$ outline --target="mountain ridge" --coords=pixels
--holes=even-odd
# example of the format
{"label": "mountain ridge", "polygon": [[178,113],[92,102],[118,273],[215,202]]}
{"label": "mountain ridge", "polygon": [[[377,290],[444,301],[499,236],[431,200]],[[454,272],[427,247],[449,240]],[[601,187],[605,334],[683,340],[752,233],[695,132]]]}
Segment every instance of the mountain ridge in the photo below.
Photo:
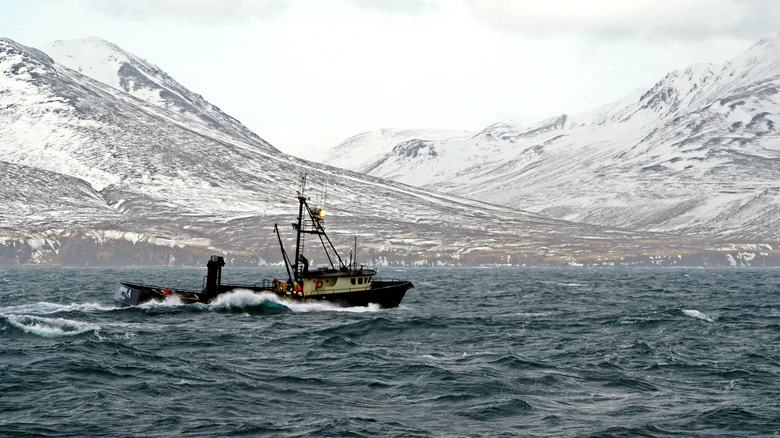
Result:
{"label": "mountain ridge", "polygon": [[[278,245],[272,224],[289,222],[296,209],[294,193],[304,173],[327,193],[329,217],[327,224],[332,240],[351,245],[353,236],[360,236],[360,259],[372,264],[427,265],[448,264],[581,265],[780,264],[780,250],[761,246],[763,242],[744,242],[636,232],[551,219],[538,214],[410,187],[402,184],[291,157],[243,132],[229,120],[181,113],[178,106],[167,107],[135,95],[103,83],[67,67],[40,51],[5,39],[0,40],[0,169],[4,179],[0,185],[0,265],[30,264],[174,264],[201,265],[210,254],[223,254],[230,264],[278,264]],[[289,227],[279,228],[288,231],[283,238],[290,245]],[[319,256],[315,251],[309,259],[316,265]]]}
{"label": "mountain ridge", "polygon": [[[629,94],[622,99],[587,112],[573,115],[560,115],[529,126],[499,122],[471,135],[445,140],[429,140],[420,132],[413,138],[398,138],[397,146],[423,141],[436,155],[409,157],[401,147],[377,156],[372,164],[352,169],[418,186],[492,203],[505,204],[560,219],[644,231],[683,233],[696,236],[780,240],[780,224],[776,218],[780,174],[774,164],[780,159],[780,140],[775,126],[780,120],[780,36],[760,41],[734,59],[723,64],[699,64],[668,73],[651,88]],[[348,140],[338,148],[349,149]]]}
{"label": "mountain ridge", "polygon": [[112,43],[94,36],[81,40],[60,40],[42,45],[39,49],[50,56],[58,63],[142,100],[206,124],[210,127],[218,127],[221,132],[227,132],[240,139],[255,143],[266,149],[272,146],[236,120],[205,100],[202,96],[187,89],[155,65],[124,50]]}

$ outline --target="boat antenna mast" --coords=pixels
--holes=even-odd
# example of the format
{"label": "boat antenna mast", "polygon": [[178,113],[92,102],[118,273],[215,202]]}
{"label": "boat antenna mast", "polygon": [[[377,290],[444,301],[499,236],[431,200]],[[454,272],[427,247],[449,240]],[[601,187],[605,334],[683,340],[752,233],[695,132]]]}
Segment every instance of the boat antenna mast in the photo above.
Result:
{"label": "boat antenna mast", "polygon": [[[331,268],[335,269],[332,253],[338,261],[339,268],[343,269],[347,268],[325,231],[323,223],[326,210],[322,207],[312,208],[308,203],[308,199],[305,193],[305,187],[307,174],[302,175],[300,185],[300,189],[297,193],[297,197],[299,202],[299,211],[297,223],[291,224],[296,231],[296,249],[295,258],[293,261],[293,269],[296,280],[300,279],[301,269],[308,270],[308,261],[303,255],[304,241],[303,234],[316,234],[319,238],[326,255],[330,264]],[[308,218],[304,218],[304,211],[308,214]]]}
{"label": "boat antenna mast", "polygon": [[293,268],[294,276],[296,281],[299,279],[301,259],[303,249],[302,245],[303,245],[302,233],[303,229],[303,209],[306,202],[305,191],[305,187],[307,174],[303,173],[300,180],[299,189],[297,192],[297,198],[299,202],[299,210],[297,220],[297,222],[292,224],[293,227],[296,231],[296,238],[295,255]]}

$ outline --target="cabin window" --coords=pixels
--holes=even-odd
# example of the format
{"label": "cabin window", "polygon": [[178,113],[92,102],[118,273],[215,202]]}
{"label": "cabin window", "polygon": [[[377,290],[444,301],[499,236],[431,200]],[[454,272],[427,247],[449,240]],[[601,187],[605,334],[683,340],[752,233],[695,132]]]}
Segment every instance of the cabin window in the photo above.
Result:
{"label": "cabin window", "polygon": [[351,278],[351,284],[354,284],[352,285],[356,284],[356,280],[355,278]]}
{"label": "cabin window", "polygon": [[359,278],[358,280],[358,284],[363,284],[363,278]]}

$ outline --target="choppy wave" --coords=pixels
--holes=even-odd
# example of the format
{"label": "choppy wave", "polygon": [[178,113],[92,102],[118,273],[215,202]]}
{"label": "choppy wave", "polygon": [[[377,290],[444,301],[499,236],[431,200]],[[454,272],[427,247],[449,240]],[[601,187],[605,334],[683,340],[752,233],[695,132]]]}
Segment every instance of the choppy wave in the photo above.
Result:
{"label": "choppy wave", "polygon": [[706,314],[700,311],[692,309],[688,309],[690,310],[682,310],[683,313],[687,316],[706,321],[711,323],[715,321],[716,318],[712,316]]}
{"label": "choppy wave", "polygon": [[59,313],[78,312],[83,312],[112,311],[118,309],[114,306],[107,306],[103,304],[95,302],[62,304],[47,302],[39,302],[15,306],[11,306],[0,308],[0,314],[22,314],[47,315]]}
{"label": "choppy wave", "polygon": [[178,296],[174,295],[168,295],[162,300],[153,300],[140,304],[136,307],[140,309],[148,309],[169,308],[173,308],[185,305]]}
{"label": "choppy wave", "polygon": [[[62,314],[83,317],[107,312],[128,313],[146,312],[152,315],[157,314],[196,313],[205,311],[256,314],[333,312],[354,313],[377,312],[383,310],[377,305],[370,305],[366,307],[343,307],[327,302],[302,302],[284,299],[272,293],[256,293],[250,290],[238,290],[220,295],[214,302],[207,304],[184,304],[179,297],[172,295],[162,300],[153,300],[134,307],[122,308],[95,302],[61,304],[44,301],[0,308],[0,318],[5,318],[10,327],[32,334],[44,337],[72,336],[101,329],[99,325],[68,318],[47,318],[46,316]],[[123,325],[118,322],[108,322],[106,326]],[[153,323],[146,322],[146,326],[154,326]]]}
{"label": "choppy wave", "polygon": [[[382,311],[381,306],[372,304],[365,307],[342,307],[332,303],[322,301],[310,302],[302,302],[295,300],[284,299],[275,294],[266,292],[259,293],[246,289],[236,289],[230,292],[221,294],[213,301],[207,304],[184,304],[180,298],[174,295],[167,296],[164,300],[153,300],[139,305],[134,308],[148,310],[185,310],[227,312],[270,313],[290,312],[297,313],[330,312],[361,313]],[[125,308],[131,312],[133,308]]]}
{"label": "choppy wave", "polygon": [[24,333],[46,338],[70,337],[88,333],[97,334],[101,327],[97,324],[63,317],[55,318],[49,316],[59,314],[81,314],[110,311],[116,309],[99,303],[81,303],[61,304],[43,301],[39,302],[12,306],[0,307],[0,321],[5,321],[4,325],[8,332]]}
{"label": "choppy wave", "polygon": [[97,334],[101,327],[96,324],[73,320],[62,318],[49,318],[30,315],[24,315],[11,314],[3,316],[10,326],[23,332],[47,338],[54,338],[80,335],[86,333],[92,333]]}
{"label": "choppy wave", "polygon": [[[209,305],[183,304],[174,297],[132,308],[114,308],[111,299],[115,286],[110,270],[46,270],[49,283],[25,270],[7,270],[8,283],[0,283],[0,400],[6,435],[114,436],[117,430],[132,436],[195,436],[258,435],[307,437],[324,436],[695,436],[773,436],[780,432],[777,356],[779,275],[776,270],[616,270],[442,269],[403,271],[415,284],[398,309],[380,310],[375,307],[344,308],[321,302],[302,303],[242,289],[224,295]],[[160,269],[153,273],[168,285],[192,275],[192,270]],[[69,304],[53,303],[62,293],[67,284]]]}
{"label": "choppy wave", "polygon": [[262,306],[268,309],[287,310],[293,312],[307,313],[314,312],[341,312],[356,313],[375,312],[382,309],[377,305],[370,305],[366,307],[341,307],[331,303],[319,301],[313,302],[302,302],[284,299],[273,293],[257,293],[250,290],[242,289],[237,289],[231,292],[220,295],[211,303],[207,305],[210,309],[218,310],[223,309],[237,310],[249,308],[256,306]]}

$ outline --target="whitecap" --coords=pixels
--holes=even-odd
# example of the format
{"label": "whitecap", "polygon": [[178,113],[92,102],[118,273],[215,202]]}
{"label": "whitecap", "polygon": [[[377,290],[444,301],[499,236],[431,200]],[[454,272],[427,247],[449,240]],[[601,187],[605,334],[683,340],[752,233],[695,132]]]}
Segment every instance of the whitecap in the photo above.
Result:
{"label": "whitecap", "polygon": [[247,289],[237,289],[231,292],[221,294],[213,301],[209,305],[209,307],[216,308],[243,308],[243,307],[260,305],[266,302],[280,303],[279,297],[274,294],[265,292],[261,293],[256,293]]}
{"label": "whitecap", "polygon": [[74,303],[69,306],[73,308],[73,310],[77,310],[87,312],[95,311],[96,312],[106,312],[115,311],[119,309],[115,305],[111,305],[107,306],[96,302],[87,302],[78,304]]}
{"label": "whitecap", "polygon": [[52,338],[67,336],[73,336],[92,331],[96,333],[101,327],[97,325],[84,322],[60,318],[54,319],[28,315],[7,315],[8,322],[13,326],[27,333],[43,337]]}
{"label": "whitecap", "polygon": [[528,318],[543,317],[549,316],[549,312],[522,312],[520,313],[516,313],[515,316]]}
{"label": "whitecap", "polygon": [[585,284],[581,283],[570,282],[548,281],[541,281],[542,284],[561,286],[568,287],[582,287],[586,286]]}
{"label": "whitecap", "polygon": [[376,312],[382,309],[378,304],[370,304],[365,307],[341,307],[335,304],[325,301],[316,301],[302,302],[282,298],[275,294],[267,292],[257,293],[253,291],[245,289],[237,289],[231,292],[219,295],[216,300],[209,304],[209,307],[218,309],[227,308],[244,308],[242,307],[270,304],[286,308],[293,312],[298,312],[302,313],[311,312],[328,312],[326,311],[355,313]]}
{"label": "whitecap", "polygon": [[687,316],[703,320],[711,323],[714,322],[715,318],[697,310],[682,310],[683,313]]}
{"label": "whitecap", "polygon": [[179,296],[173,295],[168,295],[162,300],[152,300],[142,303],[137,306],[139,308],[146,309],[161,308],[165,308],[176,307],[184,305],[182,301]]}
{"label": "whitecap", "polygon": [[80,303],[62,304],[47,302],[38,302],[34,303],[0,308],[0,314],[26,314],[45,315],[63,312],[69,312],[80,311],[84,312],[105,311],[111,311],[116,310],[116,307],[110,307],[95,302],[89,303]]}
{"label": "whitecap", "polygon": [[295,312],[335,312],[358,313],[369,313],[382,311],[382,309],[378,304],[372,303],[364,307],[360,306],[350,307],[341,307],[335,304],[324,301],[311,302],[305,303],[285,301],[285,305]]}

